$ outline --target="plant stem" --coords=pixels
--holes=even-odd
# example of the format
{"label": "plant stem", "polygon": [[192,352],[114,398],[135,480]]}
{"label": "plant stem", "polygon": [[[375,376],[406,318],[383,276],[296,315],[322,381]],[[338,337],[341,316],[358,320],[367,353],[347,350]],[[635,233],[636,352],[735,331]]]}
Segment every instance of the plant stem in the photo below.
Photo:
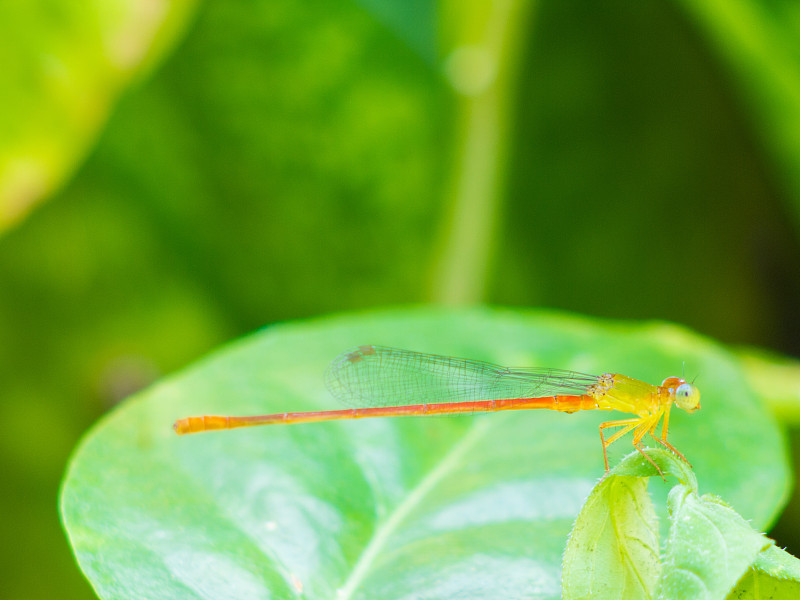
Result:
{"label": "plant stem", "polygon": [[435,302],[451,305],[477,303],[485,297],[494,231],[504,190],[509,139],[510,106],[518,71],[522,33],[528,30],[533,2],[529,0],[496,0],[492,2],[444,2],[442,19],[454,24],[453,42],[446,47],[453,48],[444,63],[446,77],[456,91],[457,103],[455,132],[456,148],[445,190],[449,201],[449,212],[441,232],[431,296]]}

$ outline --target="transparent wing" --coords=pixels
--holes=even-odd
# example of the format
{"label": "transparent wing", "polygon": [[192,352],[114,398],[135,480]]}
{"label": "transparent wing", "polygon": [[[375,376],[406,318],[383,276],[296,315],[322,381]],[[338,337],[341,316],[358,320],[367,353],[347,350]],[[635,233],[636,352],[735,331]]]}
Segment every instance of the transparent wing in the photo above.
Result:
{"label": "transparent wing", "polygon": [[559,395],[584,394],[590,386],[598,382],[597,376],[563,370],[544,368],[508,368],[482,361],[428,354],[380,346],[369,345],[354,348],[342,354],[332,362],[326,373],[326,383],[331,393],[344,404],[355,408],[459,402]]}

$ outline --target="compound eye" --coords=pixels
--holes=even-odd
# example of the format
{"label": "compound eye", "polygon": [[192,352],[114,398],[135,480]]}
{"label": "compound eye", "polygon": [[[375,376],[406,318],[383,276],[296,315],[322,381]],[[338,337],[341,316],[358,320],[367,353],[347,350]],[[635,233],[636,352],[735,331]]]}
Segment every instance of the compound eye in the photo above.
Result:
{"label": "compound eye", "polygon": [[681,408],[688,411],[696,410],[700,405],[700,392],[694,385],[687,383],[683,383],[676,388],[675,393],[675,403]]}

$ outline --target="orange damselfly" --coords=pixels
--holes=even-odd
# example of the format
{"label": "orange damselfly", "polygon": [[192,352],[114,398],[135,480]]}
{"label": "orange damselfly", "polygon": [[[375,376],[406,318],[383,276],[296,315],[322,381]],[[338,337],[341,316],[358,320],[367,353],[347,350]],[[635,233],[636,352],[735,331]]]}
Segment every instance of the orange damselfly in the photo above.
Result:
{"label": "orange damselfly", "polygon": [[[636,415],[632,418],[603,422],[599,427],[606,473],[608,469],[607,447],[629,432],[633,431],[633,446],[662,473],[659,468],[642,449],[641,441],[648,433],[659,443],[688,463],[688,459],[667,441],[670,410],[673,403],[690,413],[700,407],[700,393],[696,386],[678,377],[667,377],[659,387],[623,375],[608,373],[598,376],[565,370],[546,368],[509,368],[478,360],[449,357],[374,345],[365,345],[347,351],[333,361],[326,372],[326,384],[331,393],[351,409],[302,412],[292,412],[255,416],[201,416],[184,418],[175,422],[174,429],[178,434],[272,424],[287,424],[372,417],[444,415],[529,409],[548,409],[570,413],[580,410],[615,410]],[[604,437],[604,429],[622,427],[608,438]],[[660,435],[655,432],[663,417]]]}

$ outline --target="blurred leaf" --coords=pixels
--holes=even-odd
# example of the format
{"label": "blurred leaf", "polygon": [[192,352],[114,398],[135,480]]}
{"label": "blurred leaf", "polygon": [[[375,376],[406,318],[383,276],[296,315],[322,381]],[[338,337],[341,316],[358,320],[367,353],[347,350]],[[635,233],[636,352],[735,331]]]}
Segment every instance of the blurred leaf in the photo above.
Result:
{"label": "blurred leaf", "polygon": [[435,69],[356,2],[298,2],[287,0],[264,3],[234,1],[202,4],[187,38],[149,83],[122,99],[93,157],[59,201],[85,204],[110,203],[136,212],[209,295],[251,328],[279,315],[308,315],[319,311],[423,298],[431,245],[437,225],[437,200],[451,141],[447,113],[450,91]]}
{"label": "blurred leaf", "polygon": [[0,101],[0,232],[25,214],[37,203],[57,189],[83,159],[124,87],[168,50],[179,36],[194,7],[194,0],[139,2],[135,0],[94,1],[77,3],[58,0],[52,2],[7,2],[0,6],[0,86],[4,93]]}
{"label": "blurred leaf", "polygon": [[[787,493],[788,477],[781,432],[743,383],[737,361],[714,343],[673,326],[602,324],[549,312],[528,313],[483,309],[458,311],[419,309],[369,313],[273,327],[237,343],[217,355],[131,399],[92,430],[77,450],[63,482],[61,516],[81,567],[102,598],[268,597],[304,594],[309,597],[384,598],[474,598],[519,597],[532,591],[545,598],[559,597],[559,567],[567,532],[602,468],[602,455],[595,429],[604,416],[590,412],[568,415],[541,410],[481,417],[418,419],[381,419],[243,430],[178,438],[171,431],[172,420],[194,414],[251,414],[336,407],[321,385],[327,362],[342,350],[360,343],[377,343],[517,365],[548,365],[590,372],[619,371],[645,380],[660,381],[684,360],[704,372],[703,409],[694,415],[674,414],[669,439],[693,461],[699,480],[725,497],[759,528],[772,520]],[[664,488],[653,482],[657,514],[664,516]],[[612,460],[627,442],[612,447]]]}
{"label": "blurred leaf", "polygon": [[437,59],[437,26],[436,11],[437,3],[433,0],[404,0],[400,2],[392,0],[354,0],[374,14],[378,20],[384,23],[411,47],[415,49],[422,57],[432,63]]}
{"label": "blurred leaf", "polygon": [[725,65],[744,100],[755,133],[762,137],[791,192],[787,197],[791,200],[795,211],[796,225],[800,225],[800,43],[800,5],[792,0],[774,0],[767,2],[755,0],[683,0],[684,9],[704,31],[706,43],[715,48],[718,56]]}
{"label": "blurred leaf", "polygon": [[800,361],[756,348],[739,348],[738,353],[748,382],[770,407],[780,419],[787,423],[795,425],[800,424]]}

